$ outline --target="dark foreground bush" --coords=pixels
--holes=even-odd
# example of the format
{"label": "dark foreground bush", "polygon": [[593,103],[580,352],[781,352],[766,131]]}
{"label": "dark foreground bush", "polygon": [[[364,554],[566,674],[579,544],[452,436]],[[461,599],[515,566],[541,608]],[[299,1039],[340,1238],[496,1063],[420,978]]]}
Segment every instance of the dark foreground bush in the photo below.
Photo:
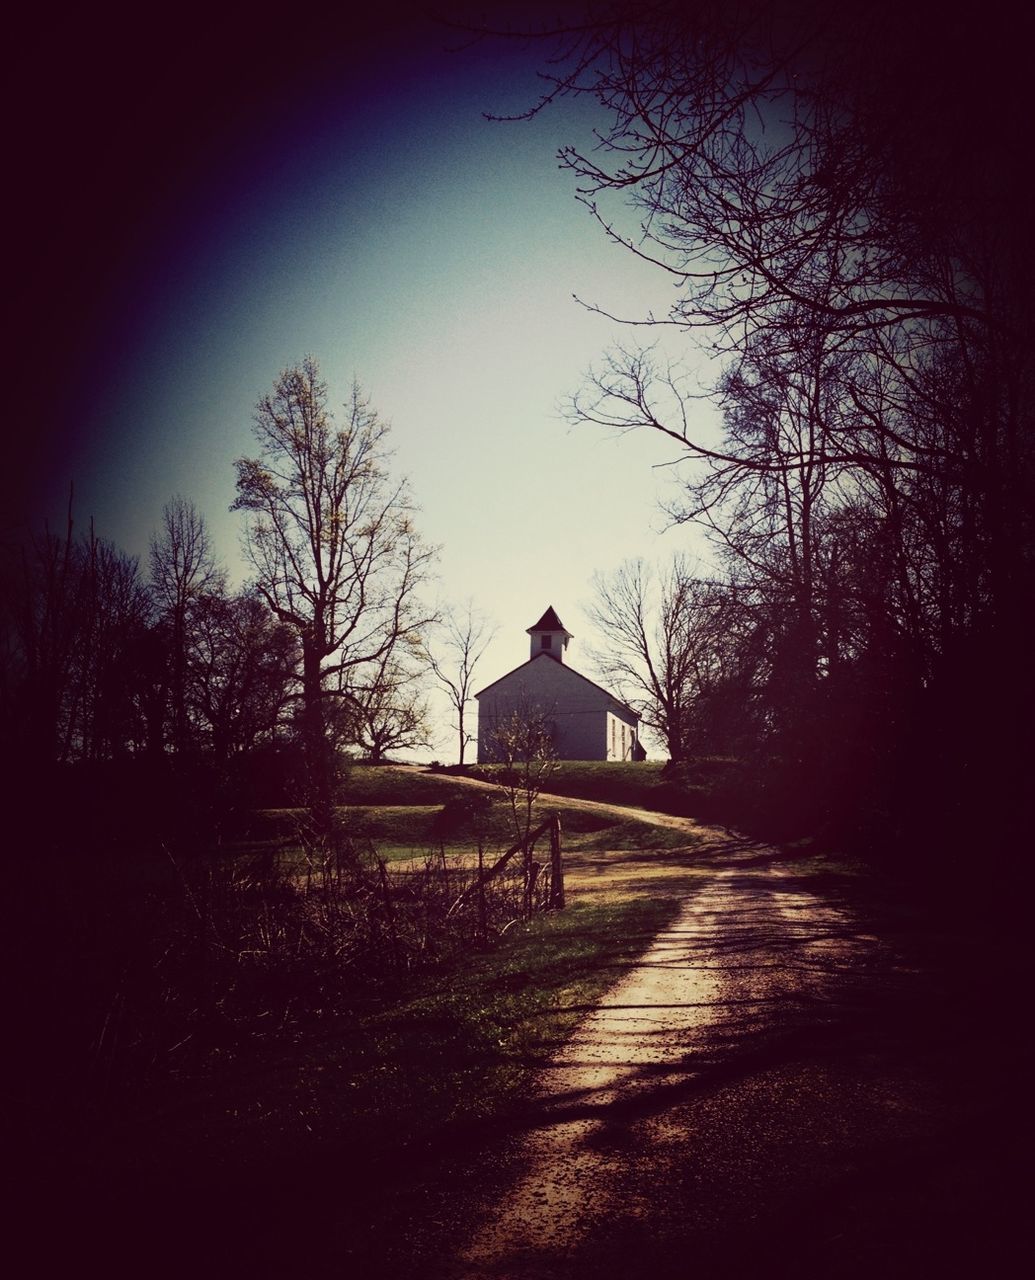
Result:
{"label": "dark foreground bush", "polygon": [[66,855],[18,865],[16,944],[22,987],[27,1077],[47,1073],[76,1088],[107,1090],[165,1073],[194,1073],[208,1061],[255,1041],[359,1008],[402,989],[415,973],[471,949],[489,947],[510,923],[545,905],[549,885],[538,881],[530,905],[521,861],[473,893],[478,866],[441,848],[408,864],[389,865],[346,844],[331,857],[315,846],[273,842],[249,849],[212,848],[202,854],[184,854],[171,845],[136,853]]}

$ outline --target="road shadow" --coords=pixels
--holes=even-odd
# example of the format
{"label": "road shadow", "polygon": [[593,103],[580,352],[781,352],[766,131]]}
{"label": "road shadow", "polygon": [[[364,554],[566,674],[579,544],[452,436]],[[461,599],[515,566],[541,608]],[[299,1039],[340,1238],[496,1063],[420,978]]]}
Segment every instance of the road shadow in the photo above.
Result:
{"label": "road shadow", "polygon": [[[712,867],[743,905],[696,932],[696,960],[724,974],[727,990],[696,1005],[706,1018],[686,1034],[686,1052],[666,1061],[632,1060],[616,1082],[604,1071],[600,1086],[549,1092],[510,1119],[509,1149],[520,1154],[524,1135],[566,1127],[581,1134],[581,1151],[615,1170],[616,1194],[585,1234],[573,1218],[571,1240],[518,1247],[474,1269],[454,1260],[433,1273],[445,1277],[571,1277],[764,1276],[833,1277],[1006,1274],[1006,1262],[1023,1237],[1028,1136],[1023,1136],[1027,1064],[1015,1010],[984,992],[990,971],[969,957],[966,937],[926,925],[911,930],[899,912],[885,934],[853,897],[853,878],[798,876],[777,853],[749,847],[717,852]],[[629,1032],[638,1050],[668,1030]],[[730,994],[729,982],[755,984],[752,994]],[[515,1181],[531,1175],[515,1154]],[[660,1133],[666,1153],[659,1165],[656,1149]],[[580,1059],[567,1053],[564,1066],[578,1068]],[[634,1016],[644,1006],[617,1005]]]}
{"label": "road shadow", "polygon": [[[739,909],[696,922],[697,964],[729,979],[715,998],[684,1004],[710,1016],[672,1063],[632,1063],[618,1100],[583,1090],[526,1099],[491,1122],[462,1114],[436,1141],[385,1154],[337,1133],[306,1154],[286,1154],[276,1135],[245,1164],[171,1155],[167,1168],[91,1184],[88,1173],[64,1180],[51,1168],[9,1167],[12,1206],[39,1181],[35,1213],[16,1214],[14,1240],[33,1250],[35,1275],[66,1276],[84,1259],[103,1259],[108,1276],[401,1277],[595,1280],[679,1277],[932,1277],[1013,1274],[1005,1258],[1022,1232],[1029,1140],[1023,1129],[1030,1052],[1023,1046],[1014,984],[960,921],[939,920],[862,900],[852,876],[809,874],[786,854],[748,840],[651,854],[642,859],[693,871],[699,889],[701,861],[742,901]],[[522,1150],[529,1135],[579,1120],[592,1123],[586,1147],[619,1167],[628,1202],[563,1247],[514,1254],[474,1273],[461,1251],[528,1172]],[[644,1151],[645,1132],[666,1135],[662,1173]],[[632,959],[614,963],[616,979],[641,963]]]}

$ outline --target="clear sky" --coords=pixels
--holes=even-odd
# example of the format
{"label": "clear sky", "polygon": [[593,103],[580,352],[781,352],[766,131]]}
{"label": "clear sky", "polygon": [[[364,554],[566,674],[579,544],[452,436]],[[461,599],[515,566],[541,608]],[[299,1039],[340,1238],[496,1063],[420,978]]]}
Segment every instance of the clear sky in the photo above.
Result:
{"label": "clear sky", "polygon": [[[536,97],[536,53],[501,49],[449,52],[450,37],[417,20],[371,31],[311,77],[295,74],[245,102],[222,94],[193,133],[157,135],[180,143],[166,189],[154,156],[138,164],[150,183],[141,214],[105,245],[106,280],[81,288],[91,304],[65,367],[66,417],[48,456],[44,503],[53,518],[72,478],[80,522],[93,515],[98,533],[141,557],[166,500],[176,492],[195,499],[235,580],[245,573],[238,552],[243,516],[227,512],[234,495],[234,458],[253,452],[251,409],[285,366],[315,354],[337,401],[356,377],[392,427],[398,470],[410,477],[425,537],[441,547],[439,594],[447,602],[473,597],[499,624],[499,637],[479,668],[479,688],[528,657],[525,630],[551,604],[577,638],[569,652],[573,665],[593,675],[584,649],[593,639],[582,613],[592,575],[630,558],[701,547],[688,530],[665,532],[657,501],[674,473],[655,468],[675,455],[661,438],[614,438],[563,423],[557,407],[613,339],[635,336],[578,305],[572,294],[631,317],[666,310],[666,280],[608,241],[574,196],[573,182],[555,160],[562,142],[586,139],[594,119],[587,108],[553,110],[529,123],[488,123],[481,113],[521,110]],[[442,723],[432,753],[446,758],[456,748]],[[132,156],[120,179],[129,190]]]}

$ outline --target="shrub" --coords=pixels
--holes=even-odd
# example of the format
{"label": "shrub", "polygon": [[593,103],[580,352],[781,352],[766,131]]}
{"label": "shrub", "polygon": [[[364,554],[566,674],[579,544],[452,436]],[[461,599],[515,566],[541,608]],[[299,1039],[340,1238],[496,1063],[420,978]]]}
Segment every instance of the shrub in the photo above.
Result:
{"label": "shrub", "polygon": [[451,797],[444,803],[433,821],[432,834],[435,839],[450,839],[466,834],[483,835],[488,828],[494,799],[490,793],[473,791]]}

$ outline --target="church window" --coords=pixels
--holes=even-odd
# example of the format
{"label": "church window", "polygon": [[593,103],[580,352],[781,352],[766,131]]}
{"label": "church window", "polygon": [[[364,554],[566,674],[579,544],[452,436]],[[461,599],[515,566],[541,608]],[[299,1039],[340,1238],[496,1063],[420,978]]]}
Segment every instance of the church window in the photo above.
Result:
{"label": "church window", "polygon": [[541,649],[552,649],[552,635],[543,635],[541,638]]}

